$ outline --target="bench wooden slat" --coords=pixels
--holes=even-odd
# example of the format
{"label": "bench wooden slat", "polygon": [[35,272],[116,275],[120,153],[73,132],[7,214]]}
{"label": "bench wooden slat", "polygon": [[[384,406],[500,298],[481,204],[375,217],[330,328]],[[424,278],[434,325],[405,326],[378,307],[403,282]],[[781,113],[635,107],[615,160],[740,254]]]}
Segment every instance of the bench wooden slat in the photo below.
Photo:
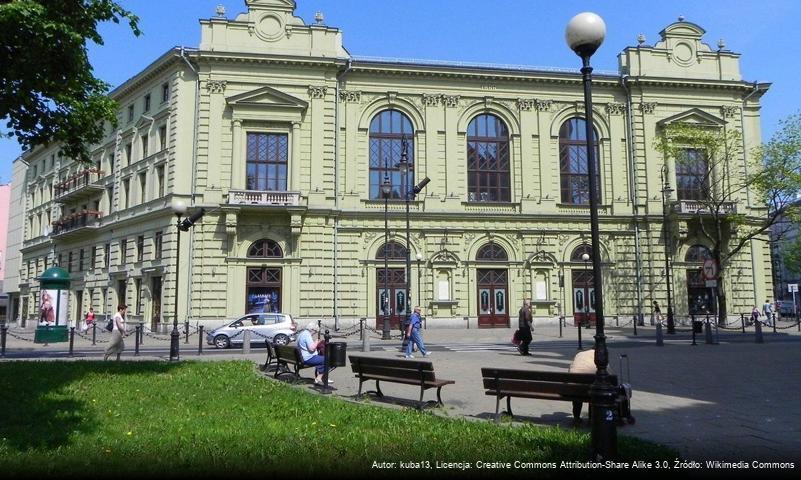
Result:
{"label": "bench wooden slat", "polygon": [[432,381],[436,380],[435,376],[433,371],[421,371],[413,369],[401,368],[385,366],[376,366],[362,363],[354,369],[354,373],[359,373],[372,376],[376,375],[380,376],[411,380],[418,383],[421,381]]}
{"label": "bench wooden slat", "polygon": [[487,389],[484,394],[495,396],[500,395],[501,397],[508,396],[523,398],[553,400],[572,401],[589,402],[589,395],[574,395],[537,392],[503,391],[505,390],[500,391],[492,389]]}
{"label": "bench wooden slat", "polygon": [[[579,373],[538,371],[519,369],[506,369],[502,368],[482,367],[482,376],[486,378],[494,378],[497,373],[500,378],[515,379],[538,380],[554,382],[583,383],[592,384],[595,380],[595,373]],[[610,380],[613,385],[617,385],[617,375],[610,375]]]}
{"label": "bench wooden slat", "polygon": [[349,356],[349,359],[352,365],[363,361],[366,365],[387,366],[398,368],[421,369],[425,371],[433,371],[433,365],[431,361],[421,360],[415,360],[391,358],[372,357],[360,356]]}
{"label": "bench wooden slat", "polygon": [[583,395],[589,397],[589,393],[590,385],[585,384],[533,381],[500,378],[497,381],[493,378],[490,379],[484,378],[484,387],[487,389],[507,391],[511,392],[530,393],[538,392],[545,393],[579,396]]}
{"label": "bench wooden slat", "polygon": [[[394,383],[398,383],[414,385],[420,385],[419,379],[416,381],[409,379],[400,379],[396,377],[370,374],[371,375],[363,375],[364,380],[365,379],[386,381]],[[446,380],[441,380],[423,381],[423,385],[427,388],[437,387],[455,383],[455,380]]]}

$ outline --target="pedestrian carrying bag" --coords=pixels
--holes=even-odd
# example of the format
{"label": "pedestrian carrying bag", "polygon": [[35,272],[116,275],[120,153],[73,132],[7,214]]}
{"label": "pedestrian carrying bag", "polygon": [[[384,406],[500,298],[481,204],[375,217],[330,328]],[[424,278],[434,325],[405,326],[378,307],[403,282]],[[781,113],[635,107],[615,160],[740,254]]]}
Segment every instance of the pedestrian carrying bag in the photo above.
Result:
{"label": "pedestrian carrying bag", "polygon": [[107,322],[107,323],[105,327],[107,331],[111,332],[112,331],[114,326],[113,323],[113,318]]}
{"label": "pedestrian carrying bag", "polygon": [[520,334],[520,330],[516,330],[513,335],[512,339],[512,343],[515,345],[519,345],[521,342]]}

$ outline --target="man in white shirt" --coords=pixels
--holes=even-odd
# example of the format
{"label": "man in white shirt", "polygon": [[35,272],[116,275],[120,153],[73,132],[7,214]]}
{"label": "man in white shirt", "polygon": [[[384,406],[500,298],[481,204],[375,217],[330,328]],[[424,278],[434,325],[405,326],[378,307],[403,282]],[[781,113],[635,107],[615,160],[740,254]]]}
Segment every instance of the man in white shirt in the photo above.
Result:
{"label": "man in white shirt", "polygon": [[766,318],[764,323],[768,326],[772,326],[773,320],[773,315],[774,309],[773,304],[768,298],[763,306],[763,312]]}

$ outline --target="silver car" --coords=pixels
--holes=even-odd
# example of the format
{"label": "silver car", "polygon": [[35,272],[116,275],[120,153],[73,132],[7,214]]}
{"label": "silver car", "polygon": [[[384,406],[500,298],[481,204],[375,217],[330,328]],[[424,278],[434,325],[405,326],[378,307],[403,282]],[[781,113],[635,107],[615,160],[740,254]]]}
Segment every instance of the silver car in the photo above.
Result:
{"label": "silver car", "polygon": [[250,331],[251,342],[262,343],[267,340],[279,345],[285,345],[295,340],[296,325],[290,314],[274,313],[256,313],[246,315],[208,332],[206,338],[208,344],[223,349],[242,344],[244,340],[244,331]]}

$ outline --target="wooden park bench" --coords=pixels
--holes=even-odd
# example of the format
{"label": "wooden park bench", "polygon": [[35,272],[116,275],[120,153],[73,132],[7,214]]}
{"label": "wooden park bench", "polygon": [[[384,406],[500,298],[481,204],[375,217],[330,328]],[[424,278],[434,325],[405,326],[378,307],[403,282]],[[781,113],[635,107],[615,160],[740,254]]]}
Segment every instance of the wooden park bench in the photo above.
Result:
{"label": "wooden park bench", "polygon": [[277,365],[272,365],[275,360],[276,362],[276,355],[275,348],[272,342],[268,339],[269,340],[265,340],[265,344],[267,352],[267,357],[264,364],[260,368],[261,371],[265,372],[272,368],[277,368]]}
{"label": "wooden park bench", "polygon": [[[595,379],[595,373],[574,373],[494,368],[482,368],[483,383],[486,395],[496,396],[496,404],[495,421],[499,420],[499,408],[501,399],[507,397],[507,413],[512,417],[511,402],[511,397],[566,401],[572,402],[574,422],[579,423],[583,403],[590,403],[590,388]],[[630,423],[634,423],[634,419],[630,414],[627,395],[618,394],[617,405],[619,419],[626,417]],[[617,375],[610,375],[610,381],[619,392]]]}
{"label": "wooden park bench", "polygon": [[[300,377],[300,370],[307,368],[311,368],[311,366],[304,364],[300,352],[295,346],[285,345],[273,345],[277,366],[275,376],[276,379],[279,375],[286,373],[293,373],[296,377]],[[289,365],[293,365],[293,369],[290,370]]]}
{"label": "wooden park bench", "polygon": [[380,382],[387,382],[414,385],[420,386],[420,395],[418,405],[418,410],[424,406],[423,397],[425,390],[432,388],[437,388],[437,404],[443,405],[440,394],[443,386],[456,383],[454,380],[440,379],[436,378],[432,362],[425,360],[415,360],[359,356],[349,356],[352,369],[359,381],[359,391],[357,396],[361,397],[363,383],[373,379],[376,383],[376,393],[379,397],[383,397],[380,387]]}

